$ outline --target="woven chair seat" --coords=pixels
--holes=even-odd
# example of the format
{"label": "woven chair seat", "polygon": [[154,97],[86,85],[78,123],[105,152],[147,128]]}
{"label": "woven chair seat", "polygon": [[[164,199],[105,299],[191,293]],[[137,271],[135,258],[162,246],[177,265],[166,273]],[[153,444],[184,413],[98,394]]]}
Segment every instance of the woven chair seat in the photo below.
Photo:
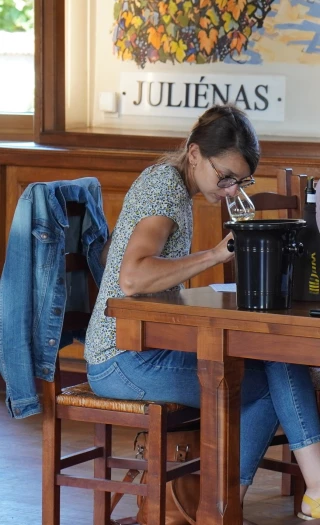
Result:
{"label": "woven chair seat", "polygon": [[[89,408],[93,408],[112,411],[133,413],[140,414],[147,414],[149,405],[153,402],[147,401],[136,401],[113,399],[96,396],[89,386],[88,382],[65,388],[56,398],[57,404],[60,405]],[[172,403],[166,403],[166,405],[168,412],[173,412],[187,408],[183,405]]]}

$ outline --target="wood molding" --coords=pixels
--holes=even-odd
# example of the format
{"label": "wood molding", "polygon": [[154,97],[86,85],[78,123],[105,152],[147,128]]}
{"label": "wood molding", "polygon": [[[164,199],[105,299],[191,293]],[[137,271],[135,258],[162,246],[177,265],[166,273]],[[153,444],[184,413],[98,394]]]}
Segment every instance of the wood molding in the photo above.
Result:
{"label": "wood molding", "polygon": [[[52,147],[34,143],[21,144],[12,142],[0,142],[0,164],[11,164],[18,165],[76,167],[91,169],[108,169],[134,171],[141,169],[147,163],[153,163],[167,148],[154,149],[154,143],[149,141],[150,148],[147,147],[149,137],[145,137],[144,150],[138,150],[130,147],[121,149],[117,143],[114,148],[100,148],[80,147],[75,147],[64,145]],[[320,168],[320,143],[314,142],[261,141],[262,154],[258,169],[265,167],[266,175],[269,167],[272,171],[276,168],[296,167],[299,173],[304,172],[304,168]],[[161,138],[163,141],[162,146],[169,145],[170,138],[165,139]],[[175,142],[175,147],[182,143]],[[113,139],[116,144],[116,138],[114,134]]]}
{"label": "wood molding", "polygon": [[[129,150],[143,150],[161,152],[176,149],[182,145],[186,137],[171,137],[143,135],[115,134],[104,133],[102,128],[101,133],[93,133],[88,130],[83,132],[67,131],[63,131],[41,132],[39,139],[40,144],[54,146],[78,147],[83,148],[87,147],[94,148]],[[289,159],[309,158],[320,157],[320,142],[315,141],[293,140],[266,140],[265,138],[260,140],[262,153],[262,157],[268,158],[268,157]]]}

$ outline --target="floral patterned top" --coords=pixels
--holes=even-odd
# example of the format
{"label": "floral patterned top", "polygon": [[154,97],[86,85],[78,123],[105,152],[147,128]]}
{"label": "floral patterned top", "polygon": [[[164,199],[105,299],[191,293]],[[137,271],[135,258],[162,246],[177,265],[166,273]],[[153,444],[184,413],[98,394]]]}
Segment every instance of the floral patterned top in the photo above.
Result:
{"label": "floral patterned top", "polygon": [[[114,230],[105,268],[97,299],[87,332],[85,347],[85,357],[88,363],[93,364],[101,363],[123,351],[116,348],[116,318],[106,317],[104,313],[108,297],[123,297],[124,295],[119,285],[119,276],[122,259],[132,232],[138,223],[144,218],[151,216],[165,216],[171,218],[177,225],[175,231],[169,236],[161,254],[163,258],[176,258],[188,255],[190,251],[193,223],[192,218],[192,200],[179,173],[174,167],[164,164],[158,164],[150,167],[143,171],[130,188],[124,200],[123,206]],[[182,283],[169,290],[178,290],[184,287]]]}

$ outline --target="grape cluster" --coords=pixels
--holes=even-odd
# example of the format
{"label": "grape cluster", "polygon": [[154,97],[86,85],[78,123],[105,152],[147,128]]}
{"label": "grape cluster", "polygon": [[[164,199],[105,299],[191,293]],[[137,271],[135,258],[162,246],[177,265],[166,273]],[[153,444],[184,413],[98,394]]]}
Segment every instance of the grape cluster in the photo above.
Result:
{"label": "grape cluster", "polygon": [[230,41],[226,35],[225,35],[218,39],[217,50],[218,56],[220,61],[223,61],[230,52]]}
{"label": "grape cluster", "polygon": [[180,29],[180,34],[181,38],[186,45],[188,50],[195,49],[196,52],[199,52],[200,48],[199,43],[199,41],[197,37],[196,30],[195,26],[187,26]]}
{"label": "grape cluster", "polygon": [[270,5],[272,2],[272,0],[260,0],[259,3],[263,11],[269,9]]}
{"label": "grape cluster", "polygon": [[137,64],[142,68],[144,68],[147,61],[148,49],[148,38],[146,33],[142,32],[137,36],[137,37],[135,41],[135,46],[132,52],[132,53]]}
{"label": "grape cluster", "polygon": [[260,0],[257,4],[257,9],[253,17],[256,21],[257,23],[257,27],[259,28],[263,27],[263,23],[265,18],[267,14],[271,9],[271,4],[274,0]]}

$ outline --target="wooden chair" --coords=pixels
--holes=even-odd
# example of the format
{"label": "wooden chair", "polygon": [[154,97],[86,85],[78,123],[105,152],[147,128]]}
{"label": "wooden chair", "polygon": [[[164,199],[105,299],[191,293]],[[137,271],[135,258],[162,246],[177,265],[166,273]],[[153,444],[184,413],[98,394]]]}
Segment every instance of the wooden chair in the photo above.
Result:
{"label": "wooden chair", "polygon": [[[283,194],[272,192],[251,193],[250,197],[255,206],[256,212],[255,218],[301,218],[304,201],[304,190],[306,186],[307,179],[307,175],[302,175],[294,176],[291,169],[286,169],[282,183],[282,188],[287,190],[287,194]],[[294,511],[296,515],[301,509],[301,503],[305,488],[303,477],[294,457],[289,448],[287,438],[280,429],[279,433],[272,441],[271,446],[283,445],[282,454],[282,460],[276,460],[268,458],[264,458],[260,464],[260,468],[283,473],[281,491],[282,495],[294,495]],[[233,261],[225,265],[225,282],[235,282],[235,271]],[[229,220],[229,216],[226,203],[222,201],[221,206],[221,217],[222,225]],[[223,228],[223,233],[226,234],[230,231]]]}
{"label": "wooden chair", "polygon": [[[110,516],[112,508],[110,492],[148,496],[148,525],[165,525],[165,504],[166,482],[189,473],[198,471],[200,467],[200,458],[191,461],[167,464],[166,457],[167,431],[199,419],[199,410],[175,404],[162,404],[145,401],[136,401],[105,399],[95,395],[87,382],[63,389],[60,388],[60,372],[58,359],[54,382],[43,382],[43,502],[42,525],[60,525],[60,487],[64,486],[90,489],[94,490],[94,525],[108,525],[112,523]],[[112,456],[112,425],[134,427],[149,431],[149,461]],[[94,423],[94,447],[61,457],[61,420],[68,420]],[[88,312],[66,311],[64,319],[64,330],[78,330],[87,328],[94,299],[94,294],[90,295],[90,306]],[[142,470],[148,470],[147,484],[133,484],[129,478],[122,481],[112,481],[111,472],[114,467],[129,470],[135,469],[132,478]],[[84,256],[79,253],[66,253],[66,277],[72,272],[86,272],[88,279],[92,279]],[[94,462],[94,476],[90,477],[62,473],[63,469],[91,460]],[[85,212],[84,205],[68,202],[68,217],[78,217],[82,222]]]}

